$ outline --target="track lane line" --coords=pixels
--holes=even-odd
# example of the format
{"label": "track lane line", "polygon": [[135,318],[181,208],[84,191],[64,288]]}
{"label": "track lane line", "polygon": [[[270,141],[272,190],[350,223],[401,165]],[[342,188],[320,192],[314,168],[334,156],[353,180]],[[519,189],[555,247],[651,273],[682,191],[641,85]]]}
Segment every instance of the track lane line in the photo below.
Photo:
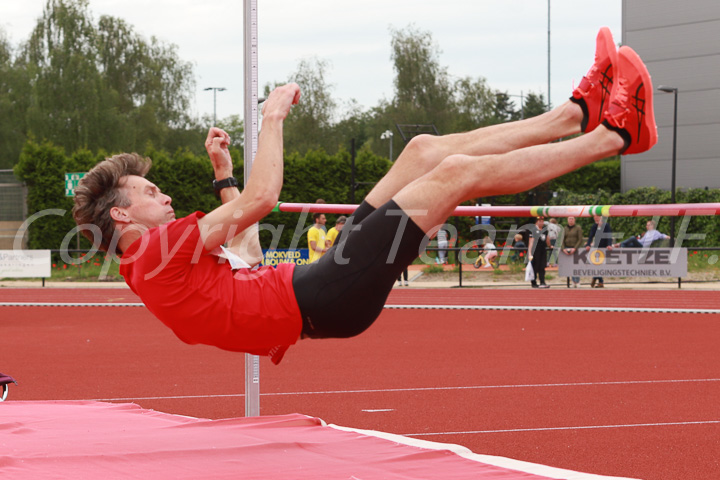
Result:
{"label": "track lane line", "polygon": [[404,436],[415,437],[441,435],[481,434],[498,433],[510,433],[529,432],[552,431],[583,430],[601,429],[622,428],[652,427],[665,426],[682,426],[697,425],[720,424],[720,420],[708,420],[704,421],[661,422],[657,423],[624,424],[604,425],[573,426],[563,427],[547,427],[529,428],[509,429],[487,430],[456,431],[452,432],[416,433],[401,434]]}
{"label": "track lane line", "polygon": [[[608,312],[647,313],[690,314],[720,314],[720,309],[693,309],[657,307],[653,308],[641,307],[608,307],[554,306],[529,306],[477,305],[403,305],[393,304],[384,306],[385,309],[398,310],[409,309],[432,310],[471,310],[532,311],[546,311],[569,312],[577,311],[588,312]],[[67,302],[59,303],[24,302],[0,302],[0,307],[144,307],[144,303],[71,303]]]}
{"label": "track lane line", "polygon": [[[623,381],[559,383],[537,384],[484,385],[478,386],[430,387],[400,388],[349,390],[335,390],[300,392],[279,392],[263,393],[259,395],[269,397],[304,395],[321,395],[344,394],[411,392],[438,391],[450,391],[455,390],[459,391],[493,389],[524,388],[544,388],[567,387],[598,386],[666,384],[693,383],[720,382],[720,378],[709,378],[707,379],[679,379]],[[94,401],[121,401],[144,400],[179,399],[219,398],[234,397],[244,397],[244,394],[213,394],[208,395],[165,396],[141,397],[108,398],[88,399]]]}

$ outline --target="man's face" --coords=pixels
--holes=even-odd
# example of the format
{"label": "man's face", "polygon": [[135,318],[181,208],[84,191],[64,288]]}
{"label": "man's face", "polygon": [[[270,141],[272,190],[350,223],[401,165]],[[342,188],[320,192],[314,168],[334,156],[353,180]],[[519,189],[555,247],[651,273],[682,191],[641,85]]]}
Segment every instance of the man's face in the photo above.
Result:
{"label": "man's face", "polygon": [[575,217],[568,217],[567,221],[569,226],[571,227],[575,225]]}
{"label": "man's face", "polygon": [[317,218],[316,223],[319,225],[325,225],[326,223],[326,216],[323,214],[322,214]]}
{"label": "man's face", "polygon": [[544,226],[544,219],[541,218],[536,220],[536,225],[538,229],[542,230]]}
{"label": "man's face", "polygon": [[602,216],[598,215],[594,215],[594,219],[595,223],[599,225],[602,219]]}
{"label": "man's face", "polygon": [[655,226],[652,221],[648,221],[646,225],[646,230],[649,231],[654,229],[655,227]]}
{"label": "man's face", "polygon": [[338,232],[342,231],[343,228],[345,224],[343,223],[339,223],[335,225],[337,226],[335,227]]}
{"label": "man's face", "polygon": [[130,175],[122,178],[121,189],[124,193],[130,202],[130,207],[119,208],[130,222],[152,228],[165,224],[175,219],[175,214],[171,204],[172,198],[162,193],[157,186],[143,177],[134,175]]}

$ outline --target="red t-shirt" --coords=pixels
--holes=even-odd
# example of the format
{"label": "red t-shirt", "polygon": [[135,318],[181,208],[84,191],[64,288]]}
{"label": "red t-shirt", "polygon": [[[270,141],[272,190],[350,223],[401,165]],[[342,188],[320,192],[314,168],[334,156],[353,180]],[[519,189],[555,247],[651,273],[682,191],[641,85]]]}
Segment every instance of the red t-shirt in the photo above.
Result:
{"label": "red t-shirt", "polygon": [[281,264],[276,267],[261,267],[257,270],[241,269],[233,273],[229,264],[217,256],[206,251],[202,242],[197,222],[205,214],[197,212],[189,216],[149,230],[124,252],[119,271],[131,289],[139,296],[150,311],[186,343],[211,345],[227,350],[270,356],[273,363],[279,363],[286,350],[299,339],[302,326],[301,316],[292,285],[293,264]]}

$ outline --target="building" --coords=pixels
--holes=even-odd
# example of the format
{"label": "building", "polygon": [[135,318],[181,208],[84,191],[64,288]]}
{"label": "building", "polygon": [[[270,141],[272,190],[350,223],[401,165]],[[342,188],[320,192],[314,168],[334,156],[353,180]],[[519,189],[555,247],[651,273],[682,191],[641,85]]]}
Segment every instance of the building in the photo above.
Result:
{"label": "building", "polygon": [[622,161],[622,191],[644,186],[655,186],[670,190],[672,170],[674,94],[657,91],[658,85],[676,87],[678,91],[676,188],[680,189],[689,188],[720,188],[720,0],[688,0],[681,2],[673,0],[622,0],[622,43],[631,46],[644,60],[652,77],[654,88],[654,105],[659,137],[658,144],[650,151],[639,155],[623,156]]}

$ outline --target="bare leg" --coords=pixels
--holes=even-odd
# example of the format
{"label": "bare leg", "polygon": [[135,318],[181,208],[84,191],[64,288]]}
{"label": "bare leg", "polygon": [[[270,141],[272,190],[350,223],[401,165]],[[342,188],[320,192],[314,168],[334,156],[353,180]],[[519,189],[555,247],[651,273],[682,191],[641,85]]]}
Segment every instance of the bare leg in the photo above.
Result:
{"label": "bare leg", "polygon": [[624,147],[624,140],[616,133],[601,126],[592,132],[565,142],[537,145],[511,151],[506,153],[481,156],[461,155],[451,155],[442,160],[439,165],[398,192],[393,199],[424,232],[432,234],[435,227],[443,222],[461,202],[472,198],[522,192],[544,182],[601,159],[618,153]]}
{"label": "bare leg", "polygon": [[431,171],[447,157],[456,154],[475,156],[506,153],[517,149],[535,145],[539,145],[580,132],[580,127],[583,116],[580,107],[574,103],[568,101],[552,111],[529,119],[481,128],[470,132],[440,136],[423,135],[413,138],[400,155],[391,169],[366,197],[365,201],[376,208],[382,205],[408,184]]}

